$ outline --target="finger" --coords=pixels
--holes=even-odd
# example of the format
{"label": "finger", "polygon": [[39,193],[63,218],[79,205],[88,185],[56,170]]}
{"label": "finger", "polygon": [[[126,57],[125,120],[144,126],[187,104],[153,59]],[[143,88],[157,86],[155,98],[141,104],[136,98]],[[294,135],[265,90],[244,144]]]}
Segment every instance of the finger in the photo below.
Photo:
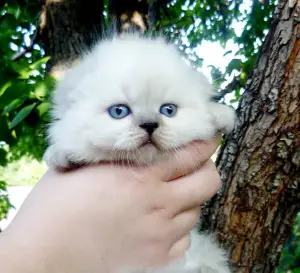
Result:
{"label": "finger", "polygon": [[158,176],[161,180],[166,181],[170,181],[190,173],[197,169],[203,164],[213,155],[217,148],[221,138],[217,138],[211,141],[196,141],[177,151],[174,154],[164,161],[155,164],[150,168],[154,174]]}
{"label": "finger", "polygon": [[174,228],[174,232],[171,233],[174,234],[174,239],[178,240],[179,239],[189,232],[199,223],[200,217],[200,206],[198,206],[180,213],[174,216],[173,220],[172,221],[172,227]]}
{"label": "finger", "polygon": [[169,255],[170,260],[174,260],[181,257],[185,257],[184,256],[186,252],[189,248],[191,243],[190,234],[189,232],[188,234],[183,237],[179,240],[170,248]]}
{"label": "finger", "polygon": [[221,185],[220,178],[219,174],[212,160],[208,160],[198,171],[176,180],[171,183],[163,183],[162,188],[165,192],[166,196],[168,196],[168,206],[172,207],[178,213],[194,207],[202,205],[204,203],[215,195],[219,189]]}

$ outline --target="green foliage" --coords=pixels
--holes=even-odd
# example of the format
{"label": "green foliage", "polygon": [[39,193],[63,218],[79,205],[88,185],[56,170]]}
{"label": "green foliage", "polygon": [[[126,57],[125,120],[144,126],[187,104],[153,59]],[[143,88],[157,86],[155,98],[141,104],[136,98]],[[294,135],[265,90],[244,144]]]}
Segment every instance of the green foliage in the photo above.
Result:
{"label": "green foliage", "polygon": [[[232,92],[235,97],[232,101],[233,103],[239,100],[241,88],[245,86],[247,77],[254,67],[259,52],[259,48],[270,24],[272,13],[278,0],[260,1],[255,0],[247,2],[252,4],[250,9],[244,8],[247,1],[232,0],[230,1],[213,1],[205,0],[201,1],[191,0],[175,0],[168,4],[167,11],[161,11],[162,20],[157,23],[157,28],[163,29],[169,36],[180,41],[183,50],[189,53],[191,59],[197,62],[198,58],[195,53],[195,49],[203,40],[219,42],[224,48],[229,40],[233,40],[239,49],[234,56],[230,49],[226,55],[232,56],[232,60],[229,64],[226,70],[218,79],[219,81],[229,78],[233,73],[240,76],[240,85]],[[237,34],[232,25],[237,22],[244,25],[243,31]],[[222,87],[217,84],[217,87]]]}
{"label": "green foliage", "polygon": [[37,182],[45,172],[47,168],[45,163],[34,160],[31,158],[23,157],[19,160],[8,163],[6,167],[0,167],[0,181],[5,181],[8,186],[34,186]]}
{"label": "green foliage", "polygon": [[9,200],[7,193],[6,181],[0,181],[0,221],[6,217],[8,213],[9,209],[13,207]]}
{"label": "green foliage", "polygon": [[[30,45],[30,39],[34,36],[35,26],[38,21],[40,10],[40,1],[25,0],[21,1],[12,0],[0,2],[0,181],[0,220],[6,217],[8,210],[11,206],[6,191],[6,184],[7,180],[4,176],[4,171],[1,166],[5,166],[11,161],[17,160],[26,155],[39,159],[41,158],[44,148],[44,130],[46,117],[45,104],[47,102],[49,86],[54,83],[52,80],[44,77],[45,65],[49,58],[43,57],[44,53],[39,44]],[[20,58],[16,54],[23,51],[32,45],[32,51]]]}
{"label": "green foliage", "polygon": [[280,264],[278,268],[277,269],[276,273],[299,273],[300,271],[300,218],[300,214],[298,214],[293,229],[291,237],[289,241],[284,248],[282,255]]}
{"label": "green foliage", "polygon": [[[46,117],[45,104],[48,100],[49,92],[53,80],[49,78],[45,79],[45,64],[49,59],[49,57],[43,57],[44,53],[39,44],[30,45],[30,40],[35,34],[35,26],[38,22],[41,7],[39,1],[21,1],[12,0],[4,2],[0,6],[0,111],[1,118],[0,125],[0,143],[5,144],[0,146],[0,164],[4,165],[12,160],[16,160],[25,155],[40,159],[44,149],[44,142],[43,137]],[[20,58],[16,55],[29,47],[32,47],[30,51]]]}

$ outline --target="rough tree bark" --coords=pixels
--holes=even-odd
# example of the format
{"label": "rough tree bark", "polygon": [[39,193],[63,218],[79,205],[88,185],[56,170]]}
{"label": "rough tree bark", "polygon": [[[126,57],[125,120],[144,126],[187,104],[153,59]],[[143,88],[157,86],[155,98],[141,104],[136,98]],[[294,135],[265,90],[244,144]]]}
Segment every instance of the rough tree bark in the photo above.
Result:
{"label": "rough tree bark", "polygon": [[[55,76],[59,77],[63,75],[64,71],[73,65],[78,59],[83,51],[88,50],[98,41],[102,38],[103,34],[109,33],[108,29],[104,29],[104,17],[103,13],[104,9],[104,0],[62,0],[58,1],[52,0],[44,0],[42,9],[40,27],[40,37],[44,44],[46,55],[52,57],[48,63],[48,70]],[[123,0],[109,0],[109,17],[112,24],[111,29],[115,32],[121,33],[125,32],[138,30],[142,33],[154,27],[157,12],[162,5],[166,5],[170,0],[157,1],[137,0],[121,1]]]}
{"label": "rough tree bark", "polygon": [[221,173],[223,187],[219,194],[203,209],[204,218],[201,226],[202,230],[216,230],[219,238],[223,245],[229,249],[230,258],[235,272],[242,273],[269,273],[274,272],[279,260],[282,248],[291,230],[291,226],[300,204],[300,1],[280,0],[275,15],[270,31],[263,45],[257,65],[247,83],[246,89],[237,109],[238,122],[233,132],[228,135],[217,159],[217,165]]}
{"label": "rough tree bark", "polygon": [[[89,49],[105,34],[110,32],[104,28],[104,17],[103,13],[104,9],[104,0],[43,0],[40,27],[40,37],[44,44],[46,55],[52,57],[48,64],[48,70],[53,72],[63,70],[65,66],[71,66],[74,61],[76,61],[82,52]],[[138,30],[142,33],[148,30],[155,28],[155,21],[161,14],[160,10],[165,8],[171,0],[154,0],[150,1],[146,0],[130,0],[126,1],[118,0],[109,0],[109,17],[112,24],[111,29],[119,33],[134,31]]]}
{"label": "rough tree bark", "polygon": [[71,65],[80,55],[83,51],[90,49],[97,40],[100,39],[103,28],[104,19],[103,14],[104,7],[103,0],[62,0],[58,1],[52,0],[44,0],[41,16],[40,29],[41,38],[43,42],[46,55],[52,57],[48,63],[48,71],[60,70],[60,67],[64,67],[67,65]]}
{"label": "rough tree bark", "polygon": [[161,10],[165,10],[167,4],[172,0],[130,0],[126,1],[118,0],[109,0],[109,16],[111,25],[109,30],[104,28],[104,0],[43,0],[39,32],[39,36],[43,42],[46,55],[52,57],[47,64],[48,71],[59,77],[63,74],[64,70],[72,66],[78,59],[84,50],[88,50],[105,35],[109,34],[110,30],[119,33],[135,31],[144,32],[151,29],[155,29],[155,22],[161,15]]}
{"label": "rough tree bark", "polygon": [[109,15],[112,23],[115,25],[116,31],[120,33],[129,31],[138,31],[142,33],[148,30],[155,30],[155,24],[161,17],[162,13],[166,13],[166,6],[172,0],[129,0],[125,1],[119,0],[109,0]]}
{"label": "rough tree bark", "polygon": [[142,33],[149,29],[150,24],[149,19],[149,6],[147,0],[136,1],[138,0],[129,0],[125,1],[119,0],[111,0],[109,6],[109,13],[111,21],[115,24],[117,32],[121,33],[128,31],[138,31]]}

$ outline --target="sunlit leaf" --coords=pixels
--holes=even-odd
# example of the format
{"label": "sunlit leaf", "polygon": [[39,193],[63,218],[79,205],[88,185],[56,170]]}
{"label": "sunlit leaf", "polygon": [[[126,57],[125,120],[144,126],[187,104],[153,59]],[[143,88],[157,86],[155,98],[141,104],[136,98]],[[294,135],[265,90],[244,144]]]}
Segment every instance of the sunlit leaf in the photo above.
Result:
{"label": "sunlit leaf", "polygon": [[29,67],[31,70],[35,70],[39,68],[42,64],[46,64],[47,62],[50,58],[51,57],[46,56],[48,57],[44,57],[40,59],[34,63],[29,66]]}
{"label": "sunlit leaf", "polygon": [[38,113],[40,117],[41,117],[48,113],[51,107],[51,103],[49,102],[44,102],[40,104],[37,108]]}
{"label": "sunlit leaf", "polygon": [[7,190],[7,187],[5,181],[0,181],[0,190],[5,191]]}
{"label": "sunlit leaf", "polygon": [[36,97],[40,99],[41,98],[46,97],[46,96],[48,92],[48,90],[45,82],[42,82],[38,84],[33,92],[34,93]]}
{"label": "sunlit leaf", "polygon": [[0,88],[0,96],[2,96],[7,89],[12,85],[12,82],[7,82],[1,87]]}

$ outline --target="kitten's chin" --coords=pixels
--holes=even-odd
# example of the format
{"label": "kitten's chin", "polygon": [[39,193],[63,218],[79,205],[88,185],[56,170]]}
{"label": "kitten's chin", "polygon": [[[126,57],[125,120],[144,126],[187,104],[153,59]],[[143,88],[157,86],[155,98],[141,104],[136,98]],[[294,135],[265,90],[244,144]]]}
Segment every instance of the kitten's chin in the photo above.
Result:
{"label": "kitten's chin", "polygon": [[162,152],[152,143],[146,143],[139,148],[137,153],[136,154],[136,158],[134,159],[137,164],[150,164],[155,162],[159,160],[162,156]]}
{"label": "kitten's chin", "polygon": [[150,143],[146,143],[137,149],[133,151],[121,152],[118,157],[118,161],[126,162],[130,162],[135,164],[138,165],[147,165],[152,164],[158,161],[163,159],[165,157],[165,153],[158,149],[154,144]]}

